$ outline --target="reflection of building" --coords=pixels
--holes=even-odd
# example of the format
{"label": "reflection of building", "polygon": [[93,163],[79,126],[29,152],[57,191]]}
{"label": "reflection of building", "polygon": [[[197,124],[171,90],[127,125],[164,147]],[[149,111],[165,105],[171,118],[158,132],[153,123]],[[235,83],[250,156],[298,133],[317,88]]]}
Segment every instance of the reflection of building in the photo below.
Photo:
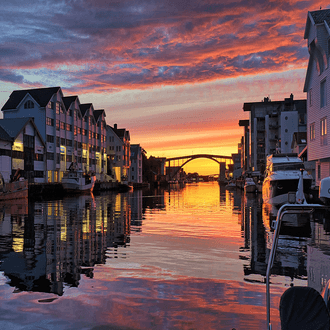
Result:
{"label": "reflection of building", "polygon": [[[261,201],[254,198],[244,200],[244,204],[242,208],[244,217],[242,224],[242,231],[244,231],[244,246],[240,248],[242,258],[249,260],[249,264],[244,265],[244,269],[245,279],[253,278],[257,274],[264,277],[266,274],[267,265],[273,240],[274,233],[265,227],[264,223],[269,223],[270,219],[266,218],[272,214],[261,207]],[[278,247],[275,256],[274,265],[270,274],[288,276],[292,278],[306,278],[307,273],[306,266],[306,259],[307,237],[298,237],[280,236],[278,243]]]}
{"label": "reflection of building", "polygon": [[307,260],[308,282],[308,286],[312,287],[320,292],[326,284],[330,277],[330,255],[329,232],[329,213],[327,213],[321,218],[322,224],[315,221],[311,222],[312,230],[311,244],[307,248]]}
{"label": "reflection of building", "polygon": [[132,195],[131,193],[129,196],[129,204],[131,208],[131,230],[137,231],[141,231],[142,223],[142,190],[135,190]]}
{"label": "reflection of building", "polygon": [[92,277],[94,264],[105,263],[106,252],[109,247],[125,246],[129,242],[130,226],[130,209],[126,195],[116,194],[99,198],[96,204],[93,195],[74,197],[51,202],[42,202],[30,204],[28,214],[25,207],[25,215],[8,213],[11,209],[5,209],[0,225],[0,269],[10,280],[10,284],[22,290],[33,291],[52,292],[62,296],[65,284],[71,286],[78,286],[82,274]]}

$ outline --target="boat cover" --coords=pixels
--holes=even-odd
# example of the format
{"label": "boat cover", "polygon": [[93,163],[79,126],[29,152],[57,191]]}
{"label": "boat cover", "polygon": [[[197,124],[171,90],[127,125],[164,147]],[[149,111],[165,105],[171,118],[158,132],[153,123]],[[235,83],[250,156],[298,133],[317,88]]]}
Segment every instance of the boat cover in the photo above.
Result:
{"label": "boat cover", "polygon": [[279,310],[280,308],[281,329],[284,330],[310,330],[330,330],[330,323],[329,314],[325,303],[321,295],[314,289],[310,287],[306,287],[294,286],[285,291],[281,297]]}

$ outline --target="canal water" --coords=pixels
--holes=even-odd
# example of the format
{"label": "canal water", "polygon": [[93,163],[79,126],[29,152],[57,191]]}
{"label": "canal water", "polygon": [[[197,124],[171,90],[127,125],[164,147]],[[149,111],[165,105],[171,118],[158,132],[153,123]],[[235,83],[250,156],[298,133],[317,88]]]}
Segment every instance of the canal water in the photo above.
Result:
{"label": "canal water", "polygon": [[[87,329],[99,330],[182,329],[266,329],[266,295],[265,276],[268,258],[274,233],[269,226],[273,215],[262,205],[260,197],[254,194],[246,196],[239,190],[228,191],[216,182],[206,182],[179,187],[175,185],[165,190],[154,190],[71,197],[60,200],[0,204],[0,329]],[[327,279],[329,260],[329,239],[325,217],[316,215],[317,219],[312,221],[306,230],[281,234],[271,278],[271,321],[274,329],[280,329],[278,306],[281,294],[292,285],[311,285],[319,291]]]}

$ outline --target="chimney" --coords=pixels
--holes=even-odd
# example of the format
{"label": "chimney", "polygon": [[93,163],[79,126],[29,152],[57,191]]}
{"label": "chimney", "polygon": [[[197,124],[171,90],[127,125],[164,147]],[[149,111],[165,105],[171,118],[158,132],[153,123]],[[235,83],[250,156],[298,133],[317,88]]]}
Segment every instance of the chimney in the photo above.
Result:
{"label": "chimney", "polygon": [[117,124],[114,124],[114,129],[118,130],[117,129]]}

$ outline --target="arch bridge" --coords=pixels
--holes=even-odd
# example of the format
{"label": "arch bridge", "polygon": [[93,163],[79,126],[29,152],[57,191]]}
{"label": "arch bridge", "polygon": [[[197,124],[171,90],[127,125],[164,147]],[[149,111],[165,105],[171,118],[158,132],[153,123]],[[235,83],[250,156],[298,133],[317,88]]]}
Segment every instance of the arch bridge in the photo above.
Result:
{"label": "arch bridge", "polygon": [[[219,178],[225,177],[223,172],[224,172],[228,164],[232,164],[233,162],[232,157],[230,156],[217,155],[207,154],[197,154],[195,155],[183,156],[179,157],[169,158],[166,159],[166,165],[169,169],[169,172],[170,178],[174,178],[184,165],[185,165],[189,162],[199,158],[206,158],[214,161],[218,163],[219,165]],[[174,168],[173,172],[170,168]]]}

